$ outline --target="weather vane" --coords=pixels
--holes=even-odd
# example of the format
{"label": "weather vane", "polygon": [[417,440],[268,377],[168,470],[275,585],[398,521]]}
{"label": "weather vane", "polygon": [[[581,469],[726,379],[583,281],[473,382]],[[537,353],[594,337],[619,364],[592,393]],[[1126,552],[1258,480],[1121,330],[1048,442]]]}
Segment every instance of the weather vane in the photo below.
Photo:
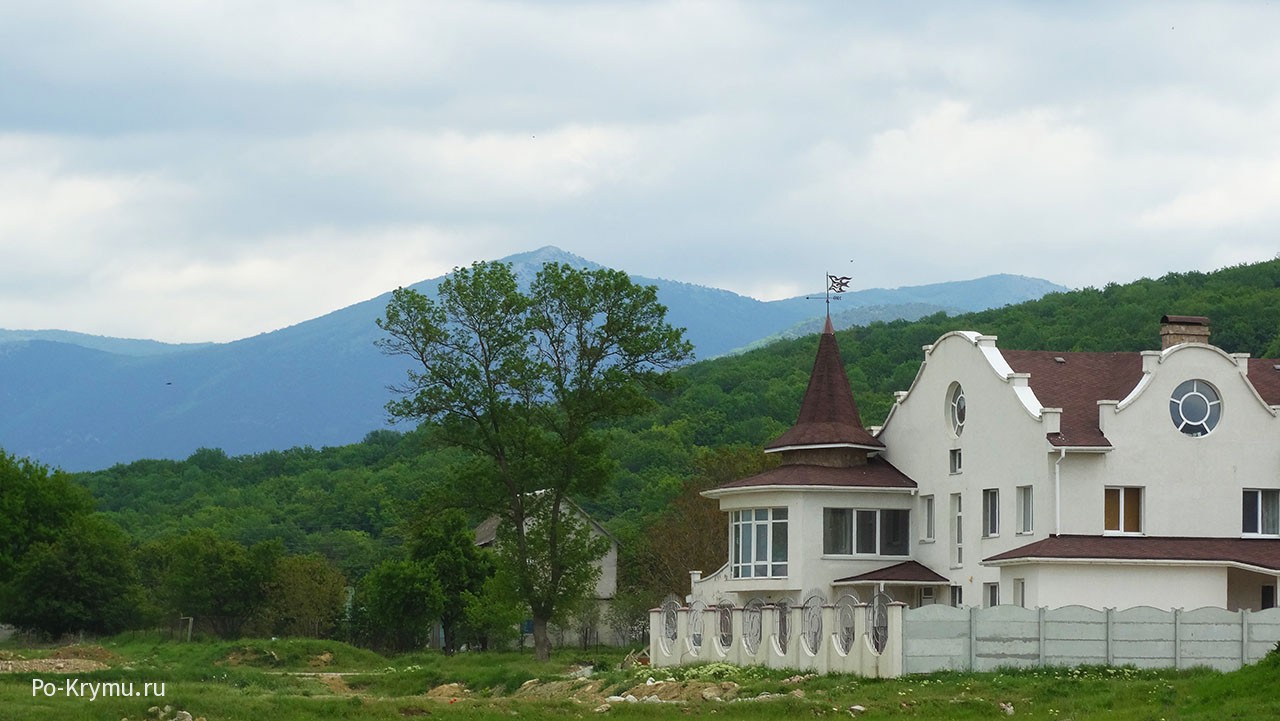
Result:
{"label": "weather vane", "polygon": [[[848,287],[852,279],[850,276],[839,276],[828,273],[826,275],[828,283],[823,298],[826,303],[827,316],[830,318],[830,303],[832,299],[839,300],[841,294],[848,291]],[[815,299],[817,296],[806,296],[806,299]]]}

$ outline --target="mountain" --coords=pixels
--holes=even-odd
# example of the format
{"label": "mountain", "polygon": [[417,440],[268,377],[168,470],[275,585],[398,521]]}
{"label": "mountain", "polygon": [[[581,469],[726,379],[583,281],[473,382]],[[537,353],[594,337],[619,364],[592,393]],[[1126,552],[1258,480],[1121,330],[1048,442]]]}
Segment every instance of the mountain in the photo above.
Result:
{"label": "mountain", "polygon": [[[72,471],[95,469],[143,458],[185,458],[200,447],[220,448],[233,455],[302,446],[340,445],[357,441],[370,431],[388,426],[383,406],[392,397],[386,387],[404,380],[406,360],[382,355],[373,344],[381,335],[374,321],[383,314],[391,292],[287,328],[228,343],[174,345],[54,331],[0,331],[0,449]],[[725,291],[669,280],[635,277],[638,282],[655,285],[674,325],[685,327],[700,359],[722,355],[821,316],[822,303],[801,298],[764,302]],[[1026,300],[1064,288],[1042,281],[1014,276],[993,276],[961,283],[847,293],[840,302],[847,312],[860,307],[878,318],[913,317],[946,309],[971,310]],[[590,269],[601,266],[551,246],[506,258],[521,279],[530,279],[544,262],[556,261]],[[411,286],[433,296],[442,277]]]}

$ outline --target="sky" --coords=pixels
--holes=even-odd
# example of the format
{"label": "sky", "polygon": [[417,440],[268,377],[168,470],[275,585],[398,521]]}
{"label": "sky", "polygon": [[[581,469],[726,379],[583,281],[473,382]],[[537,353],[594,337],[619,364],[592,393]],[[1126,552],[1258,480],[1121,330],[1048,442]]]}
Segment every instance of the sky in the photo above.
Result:
{"label": "sky", "polygon": [[1280,2],[748,2],[312,0],[104,0],[100,2],[0,0],[0,328],[63,330],[174,342],[235,340],[298,323],[471,263],[551,245],[634,274],[713,286],[765,300],[822,290],[825,272],[852,276],[851,289],[909,286],[1012,272],[1076,288],[1272,259],[1280,249]]}

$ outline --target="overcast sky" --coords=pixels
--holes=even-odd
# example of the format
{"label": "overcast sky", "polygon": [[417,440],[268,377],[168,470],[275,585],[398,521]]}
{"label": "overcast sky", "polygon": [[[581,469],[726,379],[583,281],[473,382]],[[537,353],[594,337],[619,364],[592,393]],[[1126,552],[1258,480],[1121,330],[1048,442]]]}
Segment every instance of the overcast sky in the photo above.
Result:
{"label": "overcast sky", "polygon": [[820,290],[827,270],[853,276],[852,288],[904,286],[1014,272],[1078,288],[1273,258],[1280,248],[1280,2],[1032,3],[676,2],[174,1],[35,2],[0,0],[0,328],[50,328],[170,341],[228,341],[297,323],[472,262],[552,245],[631,273],[720,287],[766,300]]}

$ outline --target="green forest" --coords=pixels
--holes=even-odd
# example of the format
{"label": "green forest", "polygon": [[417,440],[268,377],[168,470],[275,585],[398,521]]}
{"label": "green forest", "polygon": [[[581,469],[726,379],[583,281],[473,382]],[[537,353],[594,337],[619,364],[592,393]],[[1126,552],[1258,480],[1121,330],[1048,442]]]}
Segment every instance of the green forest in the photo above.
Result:
{"label": "green forest", "polygon": [[[0,541],[0,611],[0,619],[51,635],[80,630],[107,633],[133,627],[170,625],[178,615],[205,619],[198,631],[223,636],[266,634],[339,637],[379,648],[411,648],[422,643],[426,625],[447,615],[460,640],[473,646],[504,643],[521,610],[499,607],[490,564],[471,542],[471,529],[483,519],[473,509],[452,507],[438,492],[467,473],[468,455],[436,443],[439,429],[426,424],[411,432],[373,430],[361,442],[343,447],[286,449],[232,458],[217,449],[201,449],[184,460],[141,460],[90,473],[67,474],[0,453],[0,479],[5,489],[0,518],[20,531]],[[620,596],[615,629],[633,628],[666,593],[686,593],[690,567],[713,572],[727,555],[723,517],[697,492],[764,468],[771,462],[759,449],[794,421],[817,346],[814,337],[786,340],[738,355],[691,363],[676,371],[674,387],[655,393],[647,410],[605,429],[613,469],[598,495],[573,499],[614,534],[620,545]],[[910,387],[923,356],[922,348],[953,329],[998,336],[1000,348],[1069,351],[1136,351],[1159,347],[1158,324],[1162,314],[1209,316],[1215,346],[1260,357],[1280,357],[1280,259],[1204,273],[1192,272],[1049,295],[1036,301],[970,314],[873,324],[836,333],[865,425],[879,425],[890,409],[894,392]],[[348,588],[354,589],[361,613],[347,618]]]}

